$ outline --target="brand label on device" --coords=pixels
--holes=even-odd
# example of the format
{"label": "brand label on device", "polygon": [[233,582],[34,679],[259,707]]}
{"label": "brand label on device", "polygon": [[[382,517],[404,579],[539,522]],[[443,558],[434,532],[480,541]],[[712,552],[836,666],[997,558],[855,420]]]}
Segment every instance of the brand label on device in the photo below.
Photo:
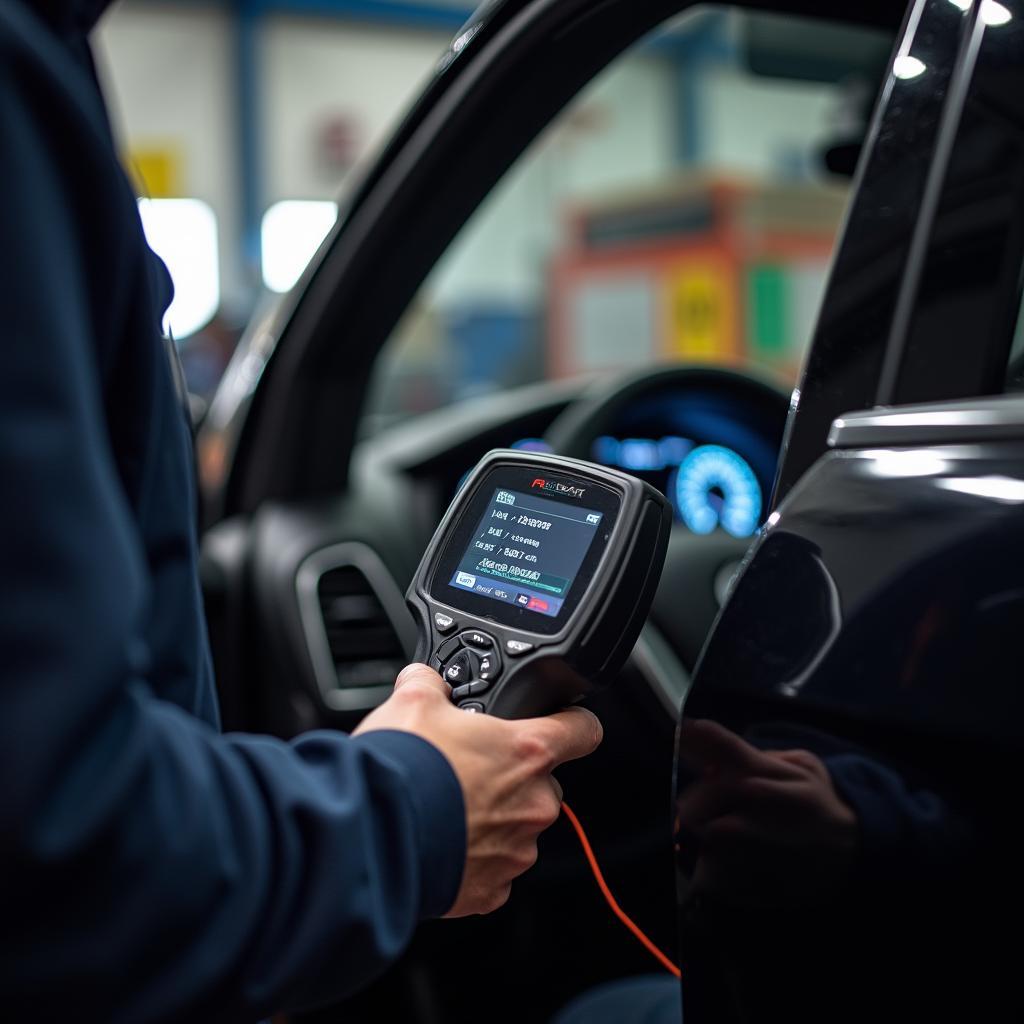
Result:
{"label": "brand label on device", "polygon": [[531,484],[531,489],[536,489],[569,497],[576,498],[581,498],[584,494],[586,489],[555,480],[548,480],[544,478],[535,478]]}

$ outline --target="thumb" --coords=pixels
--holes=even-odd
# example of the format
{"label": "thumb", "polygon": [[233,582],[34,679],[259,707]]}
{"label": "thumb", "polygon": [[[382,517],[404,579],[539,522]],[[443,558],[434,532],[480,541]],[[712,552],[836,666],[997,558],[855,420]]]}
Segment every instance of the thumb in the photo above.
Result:
{"label": "thumb", "polygon": [[428,687],[442,694],[447,700],[450,696],[451,688],[438,673],[425,664],[417,663],[412,663],[403,668],[395,681],[395,692],[409,686],[420,687]]}
{"label": "thumb", "polygon": [[600,745],[603,737],[603,729],[600,722],[594,714],[586,709],[575,706],[541,718],[522,720],[520,727],[533,733],[547,748],[553,767],[589,755]]}

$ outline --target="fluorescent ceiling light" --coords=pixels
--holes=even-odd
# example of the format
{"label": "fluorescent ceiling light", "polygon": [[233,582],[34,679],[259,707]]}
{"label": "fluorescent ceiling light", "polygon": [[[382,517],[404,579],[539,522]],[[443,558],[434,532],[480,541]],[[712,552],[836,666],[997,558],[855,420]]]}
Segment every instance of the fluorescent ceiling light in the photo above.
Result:
{"label": "fluorescent ceiling light", "polygon": [[338,207],[335,202],[325,201],[285,200],[274,204],[265,212],[261,226],[261,256],[263,279],[267,288],[277,292],[288,292],[296,283],[337,219]]}
{"label": "fluorescent ceiling light", "polygon": [[213,318],[220,304],[219,260],[216,216],[210,206],[201,200],[185,198],[169,199],[140,199],[138,204],[143,227],[148,243],[166,265],[174,284],[174,297],[164,317],[163,329],[179,340],[186,338],[202,328]]}

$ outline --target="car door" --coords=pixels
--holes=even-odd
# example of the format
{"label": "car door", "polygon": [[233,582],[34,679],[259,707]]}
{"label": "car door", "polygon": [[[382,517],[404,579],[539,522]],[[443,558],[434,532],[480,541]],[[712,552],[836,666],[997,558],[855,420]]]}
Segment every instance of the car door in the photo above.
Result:
{"label": "car door", "polygon": [[685,819],[707,774],[684,731],[679,751],[677,845],[685,1016],[690,1020],[1020,1019],[1021,998],[1004,929],[1022,909],[1014,820],[1024,708],[1017,654],[1024,621],[1024,399],[1019,394],[1021,272],[1024,249],[1024,7],[1016,2],[963,4],[925,1],[911,7],[860,166],[858,187],[791,415],[774,506],[705,648],[685,710],[687,718],[711,719],[760,751],[806,749],[827,769],[833,790],[854,813],[857,833],[847,854],[831,841],[824,812],[759,784],[731,789],[714,813],[729,824],[727,839]]}

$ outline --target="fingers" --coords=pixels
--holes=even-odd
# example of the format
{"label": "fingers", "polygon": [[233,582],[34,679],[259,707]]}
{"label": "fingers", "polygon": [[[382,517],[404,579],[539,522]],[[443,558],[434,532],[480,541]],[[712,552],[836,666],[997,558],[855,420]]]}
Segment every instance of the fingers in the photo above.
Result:
{"label": "fingers", "polygon": [[805,770],[819,778],[828,777],[828,769],[821,759],[809,751],[800,749],[781,751],[773,751],[771,755],[782,761]]}
{"label": "fingers", "polygon": [[603,738],[603,729],[599,720],[588,710],[576,706],[542,718],[527,720],[519,724],[547,749],[550,768],[586,756],[596,750]]}
{"label": "fingers", "polygon": [[772,776],[778,773],[779,764],[732,732],[713,721],[685,719],[680,730],[680,755],[692,767],[706,773],[731,773]]}
{"label": "fingers", "polygon": [[447,699],[450,697],[450,686],[441,678],[439,674],[424,664],[413,663],[403,668],[395,681],[395,693],[407,687],[428,687],[436,691]]}
{"label": "fingers", "polygon": [[738,777],[733,776],[698,782],[690,786],[680,799],[677,806],[679,820],[683,828],[696,833],[700,832],[709,824],[727,815],[742,813],[748,816],[762,814],[771,809],[777,811],[780,802],[792,795],[786,783],[762,777]]}

